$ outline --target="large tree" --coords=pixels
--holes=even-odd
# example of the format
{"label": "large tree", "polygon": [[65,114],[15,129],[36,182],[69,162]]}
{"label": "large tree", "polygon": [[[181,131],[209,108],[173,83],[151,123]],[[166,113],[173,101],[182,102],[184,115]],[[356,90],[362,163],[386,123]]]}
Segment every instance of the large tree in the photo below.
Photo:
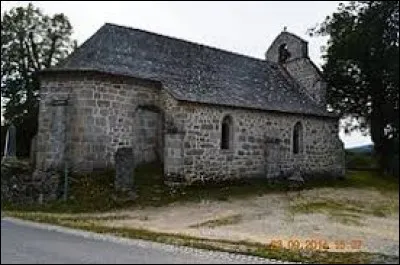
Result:
{"label": "large tree", "polygon": [[346,4],[341,3],[336,12],[326,18],[324,22],[309,31],[311,35],[328,36],[328,42],[325,48],[323,72],[329,84],[327,92],[328,102],[331,107],[345,118],[352,117],[356,118],[358,122],[349,124],[344,128],[348,131],[359,129],[370,133],[382,169],[388,168],[387,163],[395,151],[393,147],[398,144],[399,132],[399,1],[353,1]]}
{"label": "large tree", "polygon": [[67,56],[76,46],[76,41],[71,40],[72,27],[67,17],[62,14],[56,14],[52,16],[46,15],[39,9],[34,7],[31,3],[25,7],[17,7],[3,13],[1,20],[1,91],[2,101],[5,103],[3,116],[6,124],[13,123],[17,128],[17,154],[23,156],[29,154],[30,143],[31,139],[37,132],[37,119],[39,95],[38,96],[39,84],[36,73],[41,70],[52,66]]}

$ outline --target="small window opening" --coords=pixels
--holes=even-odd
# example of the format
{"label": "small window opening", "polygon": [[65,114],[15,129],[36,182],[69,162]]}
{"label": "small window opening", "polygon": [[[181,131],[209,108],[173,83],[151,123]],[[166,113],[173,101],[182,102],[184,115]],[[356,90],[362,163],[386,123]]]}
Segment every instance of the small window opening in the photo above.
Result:
{"label": "small window opening", "polygon": [[302,126],[300,122],[297,122],[294,127],[293,136],[293,153],[296,154],[301,153],[302,149]]}
{"label": "small window opening", "polygon": [[232,123],[232,118],[229,116],[225,116],[222,122],[222,126],[221,127],[222,131],[221,136],[221,149],[231,149],[232,147],[233,132],[232,127],[233,121]]}
{"label": "small window opening", "polygon": [[288,52],[287,44],[281,44],[279,47],[279,63],[284,63],[289,59],[291,55],[289,51]]}

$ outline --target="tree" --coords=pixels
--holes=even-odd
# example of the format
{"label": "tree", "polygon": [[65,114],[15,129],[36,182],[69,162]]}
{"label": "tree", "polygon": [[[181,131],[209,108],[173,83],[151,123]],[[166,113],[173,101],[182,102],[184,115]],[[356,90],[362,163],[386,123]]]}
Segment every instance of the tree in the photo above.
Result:
{"label": "tree", "polygon": [[329,36],[328,42],[325,48],[323,72],[328,82],[327,98],[329,106],[344,117],[355,117],[359,124],[348,124],[345,128],[347,132],[358,129],[370,133],[381,169],[386,169],[391,155],[395,152],[394,145],[399,139],[399,30],[399,1],[353,1],[347,4],[340,3],[337,11],[330,16],[326,17],[325,21],[309,31],[310,35]]}
{"label": "tree", "polygon": [[36,73],[41,70],[51,67],[64,58],[76,47],[76,41],[71,40],[72,27],[67,17],[63,14],[57,14],[50,16],[43,14],[41,10],[34,7],[31,3],[26,7],[17,7],[3,13],[1,21],[1,90],[2,100],[5,99],[4,114],[3,112],[5,124],[13,123],[17,128],[17,154],[23,156],[29,155],[30,141],[37,131],[37,122],[39,93],[39,82]]}

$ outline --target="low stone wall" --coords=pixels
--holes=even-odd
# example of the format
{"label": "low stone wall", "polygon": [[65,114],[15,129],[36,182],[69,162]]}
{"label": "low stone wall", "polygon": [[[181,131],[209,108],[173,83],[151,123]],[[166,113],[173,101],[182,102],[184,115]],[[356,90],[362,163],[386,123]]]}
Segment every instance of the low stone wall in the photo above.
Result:
{"label": "low stone wall", "polygon": [[1,202],[4,203],[21,204],[42,203],[58,199],[61,194],[60,187],[61,176],[57,172],[51,171],[44,172],[38,171],[33,172],[28,162],[15,160],[17,161],[6,161],[1,164]]}
{"label": "low stone wall", "polygon": [[165,134],[165,143],[166,143],[164,151],[164,173],[165,183],[170,186],[180,183],[181,184],[185,182],[185,177],[183,173],[184,164],[189,164],[194,162],[189,158],[184,160],[183,153],[183,145],[184,133],[180,132],[170,133]]}

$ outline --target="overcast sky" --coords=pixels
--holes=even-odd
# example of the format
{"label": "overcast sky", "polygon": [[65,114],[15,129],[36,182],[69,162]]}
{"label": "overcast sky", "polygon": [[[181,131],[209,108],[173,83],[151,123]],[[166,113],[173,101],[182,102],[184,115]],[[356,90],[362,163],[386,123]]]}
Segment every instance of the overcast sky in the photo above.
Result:
{"label": "overcast sky", "polygon": [[[307,29],[323,21],[325,17],[335,11],[340,1],[318,1],[300,2],[296,1],[238,2],[145,2],[135,1],[129,2],[109,1],[67,1],[63,2],[43,1],[31,1],[34,5],[41,8],[46,14],[63,13],[69,18],[74,30],[73,37],[81,44],[106,22],[118,24],[179,38],[258,58],[264,58],[264,53],[273,40],[282,30],[285,25],[287,30],[303,38],[309,42],[309,53],[311,58],[319,67],[322,63],[320,48],[326,43],[326,37],[310,38],[306,33]],[[341,138],[347,147],[355,146],[370,143],[370,137],[365,137],[358,133],[347,135],[341,134]],[[25,6],[30,2],[24,1],[1,1],[1,12],[16,6]]]}

